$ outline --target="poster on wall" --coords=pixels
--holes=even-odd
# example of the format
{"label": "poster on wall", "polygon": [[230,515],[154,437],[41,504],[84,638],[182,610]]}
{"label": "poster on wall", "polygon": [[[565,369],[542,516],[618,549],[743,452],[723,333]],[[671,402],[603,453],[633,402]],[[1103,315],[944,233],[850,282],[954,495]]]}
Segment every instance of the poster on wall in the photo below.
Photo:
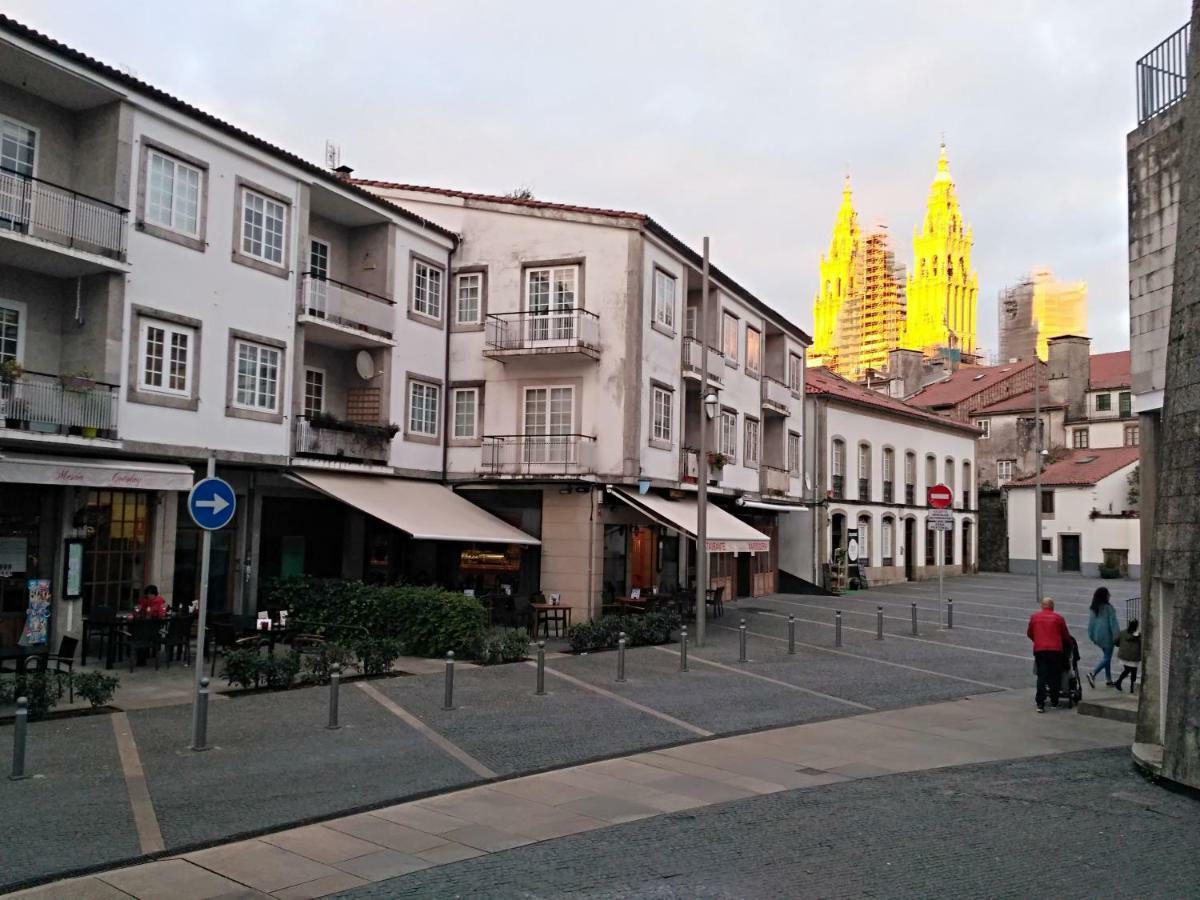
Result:
{"label": "poster on wall", "polygon": [[28,589],[28,601],[26,621],[19,643],[23,646],[31,647],[45,645],[48,640],[48,627],[51,598],[50,581],[46,579],[31,579],[27,581]]}

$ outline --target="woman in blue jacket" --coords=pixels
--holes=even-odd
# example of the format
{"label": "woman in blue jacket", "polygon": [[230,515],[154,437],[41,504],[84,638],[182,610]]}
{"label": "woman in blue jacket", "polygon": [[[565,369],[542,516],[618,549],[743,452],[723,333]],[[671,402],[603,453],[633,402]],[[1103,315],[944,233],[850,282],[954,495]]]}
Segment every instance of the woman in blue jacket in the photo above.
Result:
{"label": "woman in blue jacket", "polygon": [[1089,639],[1102,650],[1102,658],[1087,676],[1090,687],[1095,688],[1095,675],[1104,670],[1106,678],[1106,684],[1111,687],[1115,686],[1111,672],[1111,660],[1116,639],[1120,631],[1117,615],[1110,601],[1110,594],[1107,588],[1099,587],[1094,593],[1090,608],[1088,631]]}

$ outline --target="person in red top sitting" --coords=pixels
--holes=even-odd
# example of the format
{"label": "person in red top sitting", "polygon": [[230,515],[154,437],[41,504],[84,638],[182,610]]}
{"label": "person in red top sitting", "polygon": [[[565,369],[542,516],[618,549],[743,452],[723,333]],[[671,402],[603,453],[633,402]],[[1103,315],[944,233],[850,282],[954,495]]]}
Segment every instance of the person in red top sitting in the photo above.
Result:
{"label": "person in red top sitting", "polygon": [[159,593],[156,585],[150,584],[145,587],[143,595],[139,601],[135,614],[139,617],[159,619],[165,619],[167,612],[167,602]]}
{"label": "person in red top sitting", "polygon": [[1071,637],[1064,618],[1054,611],[1054,601],[1049,597],[1041,599],[1041,610],[1031,615],[1027,630],[1027,636],[1032,641],[1037,679],[1035,699],[1038,713],[1044,713],[1047,692],[1052,706],[1058,707],[1064,654],[1071,645]]}

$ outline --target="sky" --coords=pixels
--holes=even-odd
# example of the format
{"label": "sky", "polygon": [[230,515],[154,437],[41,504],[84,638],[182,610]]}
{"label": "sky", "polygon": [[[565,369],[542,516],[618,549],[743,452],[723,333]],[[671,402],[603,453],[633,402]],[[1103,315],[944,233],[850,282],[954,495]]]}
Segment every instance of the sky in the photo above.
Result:
{"label": "sky", "polygon": [[779,311],[810,329],[819,255],[828,245],[844,174],[850,173],[861,224],[887,223],[899,261],[911,266],[912,232],[921,219],[943,135],[965,220],[974,229],[974,263],[979,275],[979,344],[995,352],[997,293],[1036,266],[1089,285],[1089,330],[1097,353],[1128,347],[1128,309],[1125,135],[1136,125],[1134,62],[1188,19],[1188,0],[794,0],[787,2],[608,0],[604,3],[380,0],[214,0],[205,4],[172,0],[2,0],[0,11],[312,161],[322,162],[327,139],[359,176],[498,194],[527,186],[538,199],[646,212],[696,248],[709,235],[714,262]]}

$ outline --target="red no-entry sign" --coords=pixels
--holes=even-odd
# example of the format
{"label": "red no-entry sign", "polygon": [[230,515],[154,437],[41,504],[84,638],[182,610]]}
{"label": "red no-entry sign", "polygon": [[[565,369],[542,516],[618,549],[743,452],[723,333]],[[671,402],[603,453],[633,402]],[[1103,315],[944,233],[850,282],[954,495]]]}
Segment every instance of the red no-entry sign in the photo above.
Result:
{"label": "red no-entry sign", "polygon": [[951,489],[944,484],[938,484],[928,489],[928,502],[931,507],[937,509],[946,509],[951,507],[953,499],[953,495]]}

